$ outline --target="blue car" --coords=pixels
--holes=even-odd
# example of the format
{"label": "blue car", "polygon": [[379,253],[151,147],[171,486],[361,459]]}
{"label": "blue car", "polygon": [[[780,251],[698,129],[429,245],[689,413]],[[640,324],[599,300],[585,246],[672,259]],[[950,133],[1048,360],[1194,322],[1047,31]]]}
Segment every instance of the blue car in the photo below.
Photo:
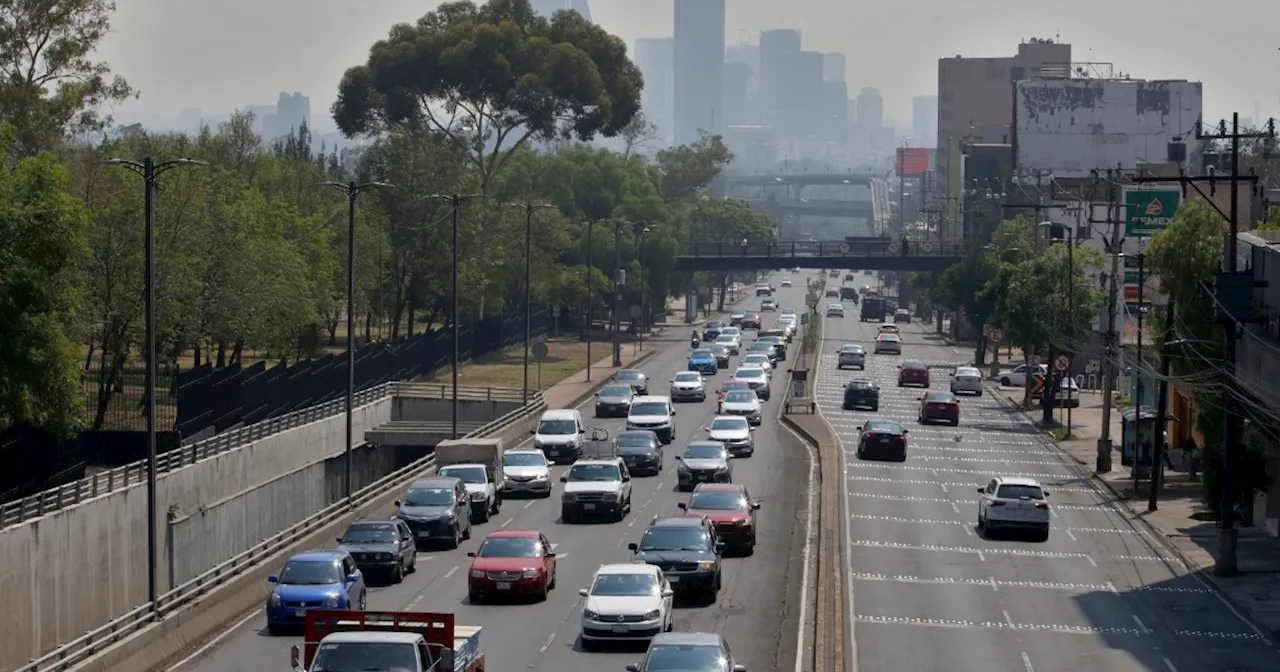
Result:
{"label": "blue car", "polygon": [[363,575],[348,552],[339,550],[321,550],[302,553],[290,558],[279,575],[268,576],[268,581],[276,584],[265,605],[269,633],[274,634],[304,625],[308,609],[331,609],[364,610],[366,606],[367,591]]}
{"label": "blue car", "polygon": [[713,375],[717,373],[718,365],[716,358],[710,349],[706,348],[700,348],[693,351],[689,357],[688,362],[688,370],[695,371],[708,375]]}

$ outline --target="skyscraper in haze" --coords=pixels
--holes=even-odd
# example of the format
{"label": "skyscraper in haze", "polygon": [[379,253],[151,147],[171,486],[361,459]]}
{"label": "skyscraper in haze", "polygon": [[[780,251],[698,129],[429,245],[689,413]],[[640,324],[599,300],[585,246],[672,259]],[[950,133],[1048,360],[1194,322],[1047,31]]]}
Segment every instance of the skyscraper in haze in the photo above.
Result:
{"label": "skyscraper in haze", "polygon": [[760,71],[759,98],[765,124],[777,126],[780,120],[781,112],[787,105],[782,96],[791,56],[801,50],[801,39],[798,31],[787,29],[763,31],[760,36]]}
{"label": "skyscraper in haze", "polygon": [[674,142],[679,145],[697,141],[700,129],[717,134],[724,127],[722,104],[724,57],[725,53],[725,0],[675,0],[674,23],[674,101],[675,105]]}
{"label": "skyscraper in haze", "polygon": [[882,127],[884,119],[883,112],[883,102],[880,92],[872,87],[864,87],[859,92],[857,98],[857,123],[867,129],[874,129]]}
{"label": "skyscraper in haze", "polygon": [[564,9],[568,9],[575,10],[583,16],[586,20],[591,21],[591,15],[587,0],[532,0],[531,4],[535,12],[540,14],[549,18],[554,12]]}
{"label": "skyscraper in haze", "polygon": [[938,101],[937,96],[929,95],[921,95],[913,98],[913,114],[912,133],[913,145],[920,147],[935,147],[938,111]]}
{"label": "skyscraper in haze", "polygon": [[670,144],[673,138],[674,102],[674,38],[637,38],[635,45],[635,62],[642,72],[645,84],[641,96],[642,109],[647,120],[655,125],[664,144]]}
{"label": "skyscraper in haze", "polygon": [[822,54],[823,64],[823,82],[846,82],[846,54],[835,52],[828,52]]}

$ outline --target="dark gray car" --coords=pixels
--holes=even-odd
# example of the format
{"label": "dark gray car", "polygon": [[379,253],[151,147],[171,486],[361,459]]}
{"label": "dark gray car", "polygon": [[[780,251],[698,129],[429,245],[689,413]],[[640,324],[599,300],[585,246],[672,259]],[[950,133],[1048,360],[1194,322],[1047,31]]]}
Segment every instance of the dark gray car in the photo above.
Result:
{"label": "dark gray car", "polygon": [[746,666],[736,663],[728,644],[719,634],[694,632],[671,632],[658,634],[652,639],[644,658],[640,663],[628,664],[625,669],[630,672],[747,672]]}
{"label": "dark gray car", "polygon": [[634,369],[622,369],[617,372],[613,379],[619,383],[625,383],[631,386],[636,395],[647,396],[649,392],[648,377],[642,371]]}
{"label": "dark gray car", "polygon": [[597,395],[595,407],[595,417],[600,418],[613,417],[624,418],[628,415],[635,392],[631,385],[622,383],[606,385]]}
{"label": "dark gray car", "polygon": [[412,532],[404,521],[399,519],[380,519],[376,520],[359,520],[352,523],[337,541],[342,549],[349,552],[360,570],[367,575],[378,574],[387,576],[393,583],[400,583],[406,573],[413,573],[416,569],[416,543]]}
{"label": "dark gray car", "polygon": [[628,430],[619,433],[616,440],[619,453],[628,469],[634,476],[643,473],[658,475],[663,469],[663,462],[664,454],[661,441],[655,432],[648,430]]}
{"label": "dark gray car", "polygon": [[472,529],[470,498],[462,481],[456,478],[435,478],[418,481],[411,484],[402,500],[396,500],[397,518],[404,521],[413,533],[417,547],[422,547],[431,543],[444,543],[448,549],[456,549],[462,541],[471,537]]}

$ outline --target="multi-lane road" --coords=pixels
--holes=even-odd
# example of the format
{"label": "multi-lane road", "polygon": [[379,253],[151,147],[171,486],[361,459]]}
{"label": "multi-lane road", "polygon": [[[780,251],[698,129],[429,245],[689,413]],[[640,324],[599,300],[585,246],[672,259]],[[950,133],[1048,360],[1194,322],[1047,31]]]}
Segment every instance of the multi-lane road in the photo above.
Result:
{"label": "multi-lane road", "polygon": [[[631,561],[627,543],[638,541],[647,523],[657,515],[681,515],[676,505],[688,496],[675,491],[676,456],[688,441],[706,437],[705,428],[718,408],[713,393],[705,403],[677,404],[677,440],[665,450],[666,469],[659,476],[634,478],[633,511],[622,523],[565,524],[559,520],[559,487],[550,499],[506,500],[500,515],[475,528],[473,538],[454,551],[419,552],[416,573],[406,576],[403,584],[370,588],[368,609],[455,612],[458,623],[483,626],[481,641],[488,669],[507,671],[619,670],[640,658],[644,647],[585,653],[578,640],[582,602],[578,592],[602,563]],[[756,671],[790,669],[794,662],[805,525],[808,467],[807,449],[775,420],[785,385],[785,364],[780,364],[763,426],[756,432],[756,455],[735,462],[734,475],[761,502],[759,546],[752,557],[726,559],[723,588],[716,603],[709,606],[676,605],[675,630],[719,632],[728,640],[739,662]],[[467,599],[468,551],[475,551],[490,529],[541,529],[554,545],[558,558],[558,585],[545,603],[471,605]],[[259,610],[170,669],[185,672],[241,672],[288,665],[289,649],[300,637],[267,635],[264,616]],[[689,345],[684,328],[668,329],[665,340],[645,344],[663,350],[641,367],[650,376],[652,394],[665,394],[670,377],[686,368]],[[804,282],[811,272],[795,277],[796,288],[781,288],[775,296],[781,306],[804,310]],[[623,420],[589,420],[589,424],[616,432],[623,428]],[[741,355],[708,383],[717,387],[741,361]],[[739,305],[755,309],[760,301],[750,297]],[[567,468],[553,470],[553,484]],[[592,404],[585,405],[584,415],[592,417]]]}
{"label": "multi-lane road", "polygon": [[[1092,484],[1089,475],[1064,456],[992,387],[980,398],[962,396],[960,426],[921,426],[916,421],[920,388],[897,388],[898,363],[913,358],[933,364],[931,389],[948,390],[948,364],[964,363],[970,352],[943,345],[919,325],[903,325],[904,355],[868,355],[867,371],[836,370],[836,353],[844,342],[871,344],[879,325],[858,322],[856,309],[846,318],[826,320],[815,393],[822,413],[836,431],[842,444],[846,513],[848,608],[858,672],[898,672],[943,670],[1181,672],[1280,671],[1280,660],[1273,645],[1204,583],[1189,574],[1169,551]],[[1050,492],[1052,532],[1048,542],[987,538],[976,528],[977,490],[996,474],[1036,477]],[[872,416],[898,419],[909,431],[909,454],[906,463],[861,461],[855,455],[859,425]],[[841,410],[842,387],[854,378],[871,378],[881,386],[880,413]]]}

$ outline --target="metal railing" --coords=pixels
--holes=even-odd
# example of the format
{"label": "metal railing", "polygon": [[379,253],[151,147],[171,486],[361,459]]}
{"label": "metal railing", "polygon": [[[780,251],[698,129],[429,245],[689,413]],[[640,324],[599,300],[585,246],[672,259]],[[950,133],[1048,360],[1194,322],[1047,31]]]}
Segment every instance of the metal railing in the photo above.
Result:
{"label": "metal railing", "polygon": [[[156,621],[176,612],[247,570],[305,539],[318,529],[339,520],[391,490],[404,487],[434,466],[434,455],[428,455],[376,481],[353,494],[351,507],[345,500],[326,507],[283,531],[256,544],[196,577],[158,596],[154,610],[150,601],[20,667],[14,672],[61,672],[69,669]],[[488,437],[500,433],[518,422],[547,408],[542,391],[531,394],[529,406],[516,409],[468,434],[468,438]]]}
{"label": "metal railing", "polygon": [[964,252],[963,242],[943,241],[905,241],[886,238],[874,241],[788,241],[739,243],[718,241],[682,242],[679,255],[684,257],[705,258],[761,257],[778,258],[818,258],[822,257],[879,258],[901,257],[906,258],[937,258],[960,257]]}
{"label": "metal railing", "polygon": [[[69,507],[86,500],[146,481],[146,460],[140,460],[91,475],[0,506],[0,529]],[[345,399],[337,399],[242,427],[157,455],[157,475],[185,467],[207,458],[291,429],[345,412]],[[389,382],[357,392],[354,397],[356,408],[397,395],[449,399],[452,389],[450,384]],[[523,394],[519,389],[467,387],[459,386],[459,400],[475,400],[523,402]]]}

